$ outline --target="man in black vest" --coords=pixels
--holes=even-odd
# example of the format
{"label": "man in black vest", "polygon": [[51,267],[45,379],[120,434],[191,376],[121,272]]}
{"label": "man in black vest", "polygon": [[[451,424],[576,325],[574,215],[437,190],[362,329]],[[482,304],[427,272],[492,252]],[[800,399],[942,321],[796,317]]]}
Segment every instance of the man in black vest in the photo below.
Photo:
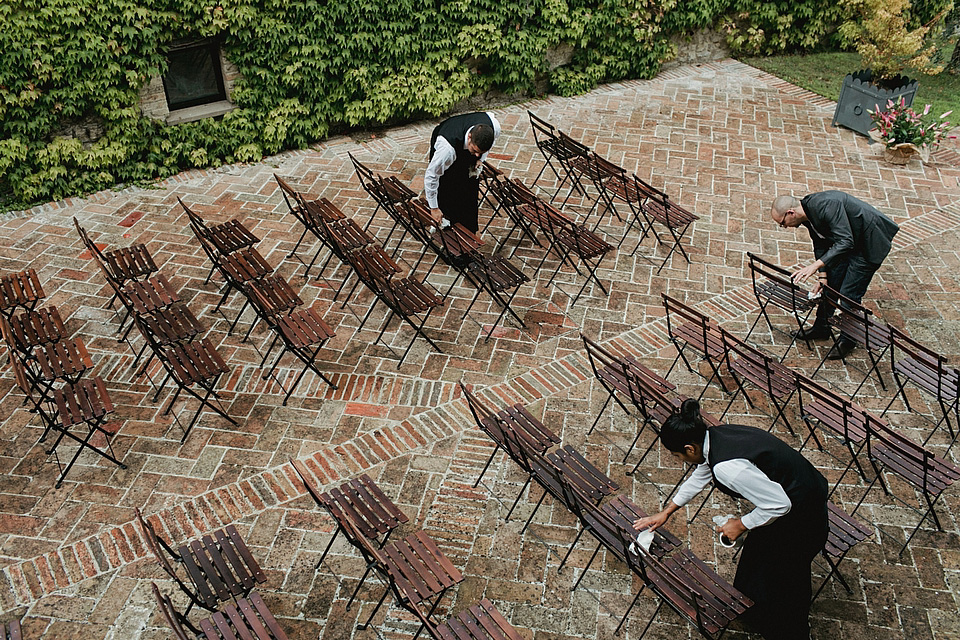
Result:
{"label": "man in black vest", "polygon": [[[892,239],[899,230],[898,225],[874,207],[842,191],[826,191],[808,195],[801,200],[790,196],[782,196],[775,199],[771,209],[771,217],[781,227],[806,227],[814,246],[815,261],[795,272],[792,277],[795,282],[802,282],[819,271],[814,293],[818,293],[824,284],[857,303],[861,302],[873,276],[890,251]],[[820,303],[813,326],[796,332],[797,337],[810,340],[824,339],[830,336],[828,321],[834,309],[831,305]],[[856,343],[842,334],[836,346],[828,355],[828,359],[841,359],[856,347]]]}
{"label": "man in black vest", "polygon": [[480,167],[500,132],[500,124],[491,112],[477,112],[452,117],[439,124],[432,133],[430,147],[430,161],[424,177],[425,196],[437,224],[459,223],[474,233],[478,232],[479,186]]}
{"label": "man in black vest", "polygon": [[708,428],[700,415],[698,401],[689,399],[664,424],[660,433],[661,444],[680,460],[698,466],[680,487],[670,503],[658,514],[637,520],[633,525],[637,531],[658,528],[711,481],[725,494],[751,501],[756,508],[742,517],[732,518],[717,528],[718,533],[734,541],[747,532],[733,585],[756,603],[745,616],[767,640],[809,640],[808,618],[811,596],[811,562],[824,547],[828,532],[826,479],[802,455],[774,436],[760,429],[736,425],[722,425]]}

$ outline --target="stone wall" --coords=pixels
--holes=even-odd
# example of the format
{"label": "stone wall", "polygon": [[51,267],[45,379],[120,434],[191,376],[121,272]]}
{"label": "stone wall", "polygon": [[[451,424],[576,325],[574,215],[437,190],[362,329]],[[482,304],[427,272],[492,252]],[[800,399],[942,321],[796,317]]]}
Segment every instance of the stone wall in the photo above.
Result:
{"label": "stone wall", "polygon": [[727,46],[724,34],[711,30],[700,30],[689,36],[682,36],[674,37],[672,41],[676,48],[677,53],[674,59],[662,64],[664,70],[684,65],[720,60],[730,57],[730,51]]}
{"label": "stone wall", "polygon": [[[232,104],[218,103],[214,110],[208,112],[204,109],[207,105],[180,110],[186,112],[192,112],[188,118],[171,118],[171,113],[168,108],[162,77],[158,74],[152,77],[149,83],[141,89],[140,96],[141,112],[149,118],[166,122],[182,122],[214,115],[220,115],[233,108]],[[220,61],[227,103],[229,103],[233,88],[240,75],[236,66],[224,57],[222,50],[220,53]]]}

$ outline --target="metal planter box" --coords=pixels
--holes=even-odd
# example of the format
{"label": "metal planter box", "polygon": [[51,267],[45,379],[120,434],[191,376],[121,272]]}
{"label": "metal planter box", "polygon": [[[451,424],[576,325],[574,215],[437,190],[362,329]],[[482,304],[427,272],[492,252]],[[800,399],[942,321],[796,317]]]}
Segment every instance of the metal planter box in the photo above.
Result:
{"label": "metal planter box", "polygon": [[865,136],[873,126],[868,110],[874,110],[879,106],[882,110],[889,100],[897,100],[902,96],[906,106],[911,106],[918,86],[918,81],[900,76],[888,82],[896,89],[886,89],[872,83],[872,70],[864,70],[845,76],[832,123],[834,125],[844,126]]}

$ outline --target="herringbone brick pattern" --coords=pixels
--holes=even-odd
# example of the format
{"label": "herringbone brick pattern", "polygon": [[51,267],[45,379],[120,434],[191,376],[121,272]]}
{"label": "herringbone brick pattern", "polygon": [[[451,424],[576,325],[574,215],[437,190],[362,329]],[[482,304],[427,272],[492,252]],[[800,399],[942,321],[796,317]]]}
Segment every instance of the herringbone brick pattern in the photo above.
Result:
{"label": "herringbone brick pattern", "polygon": [[[673,459],[653,450],[636,476],[626,475],[640,453],[621,463],[637,424],[614,407],[588,438],[586,432],[604,399],[582,352],[578,331],[641,357],[653,369],[664,373],[672,360],[659,293],[687,301],[743,336],[756,315],[744,255],[751,250],[787,267],[811,259],[808,240],[765,219],[773,195],[841,188],[876,204],[903,226],[893,251],[867,295],[878,316],[950,357],[960,356],[957,296],[959,191],[955,149],[940,153],[932,165],[890,168],[863,139],[829,126],[832,104],[740,63],[729,60],[667,71],[653,80],[615,84],[578,98],[551,98],[496,110],[504,130],[490,160],[510,175],[530,182],[543,164],[527,122],[527,109],[669,193],[700,217],[687,238],[692,263],[676,256],[655,276],[661,253],[648,238],[631,258],[636,232],[598,271],[610,295],[593,288],[572,309],[568,302],[583,281],[567,266],[552,285],[553,257],[534,275],[542,250],[523,244],[515,256],[531,279],[514,301],[529,329],[509,323],[482,340],[497,312],[485,295],[463,320],[473,290],[459,283],[443,311],[426,324],[442,354],[419,339],[402,367],[395,362],[411,336],[409,328],[390,325],[381,344],[373,344],[385,315],[379,311],[359,330],[371,298],[365,291],[333,303],[333,294],[348,271],[330,264],[321,279],[302,279],[303,265],[288,256],[299,234],[273,179],[274,171],[306,192],[327,197],[363,225],[374,209],[352,172],[348,152],[379,172],[391,173],[420,190],[432,121],[391,130],[368,139],[339,138],[258,164],[184,173],[152,190],[132,189],[47,205],[1,221],[0,273],[34,267],[72,334],[84,337],[118,407],[115,449],[129,467],[122,471],[85,453],[60,490],[54,489],[55,466],[38,443],[39,421],[24,409],[7,368],[1,378],[0,605],[4,618],[26,615],[27,638],[167,638],[149,592],[150,579],[172,588],[150,559],[133,523],[133,508],[160,515],[167,538],[178,542],[235,522],[269,576],[263,596],[293,638],[366,638],[375,631],[354,631],[381,596],[379,583],[369,579],[350,612],[344,609],[364,563],[340,540],[317,573],[313,568],[333,529],[330,519],[312,506],[287,460],[302,459],[324,487],[366,471],[411,518],[400,533],[425,529],[467,577],[444,608],[460,609],[487,595],[528,638],[609,638],[640,583],[612,558],[596,563],[576,593],[569,590],[594,548],[583,539],[561,573],[556,568],[577,532],[574,517],[547,499],[524,536],[519,529],[541,494],[534,488],[522,499],[515,520],[502,521],[525,477],[500,455],[479,487],[471,487],[491,450],[455,389],[461,379],[499,405],[520,401],[615,480],[636,503],[654,511],[681,472]],[[874,491],[858,514],[880,526],[841,567],[854,593],[831,583],[813,607],[815,638],[959,638],[960,499],[956,489],[945,494],[939,510],[946,532],[921,531],[901,558],[896,554],[915,515]],[[160,415],[170,391],[154,402],[151,381],[132,376],[133,353],[117,339],[118,318],[107,308],[108,288],[72,230],[73,215],[106,247],[145,242],[231,367],[222,396],[239,427],[206,412],[183,446],[171,417]],[[309,373],[285,408],[279,388],[257,367],[268,335],[262,326],[241,341],[254,316],[248,310],[231,337],[226,332],[242,305],[236,295],[215,315],[220,282],[204,283],[209,264],[189,230],[177,196],[212,222],[238,217],[262,239],[259,250],[337,330],[319,357],[338,391]],[[710,532],[710,516],[737,508],[725,498],[712,498],[705,513],[689,524],[676,517],[671,528],[727,578],[736,562]],[[935,406],[911,388],[912,414],[895,402],[889,420],[918,440],[926,437]],[[837,390],[852,392],[865,359],[858,355],[847,367],[832,362],[816,376]],[[380,612],[374,622],[383,638],[410,637],[416,629],[411,618],[394,607]],[[738,399],[727,419],[766,427],[773,418],[759,393],[752,408]],[[846,463],[841,446],[828,442],[827,451],[805,450],[833,482]],[[692,637],[687,624],[665,611],[647,637]],[[864,405],[881,411],[893,394],[873,381],[859,393]],[[624,637],[637,637],[656,603],[646,596],[637,607]],[[682,393],[697,395],[703,380],[681,368],[670,375]],[[849,473],[837,496],[851,510],[864,489]],[[801,346],[786,362],[810,374],[820,358]],[[760,327],[750,340],[779,355],[787,343]],[[428,282],[443,291],[453,273],[438,265]],[[705,407],[719,412],[727,402],[718,388],[709,389]],[[507,232],[500,218],[485,236],[491,247]],[[409,268],[420,252],[407,240],[399,253]],[[384,239],[390,226],[380,212],[370,229]],[[300,370],[285,359],[279,370],[285,385]],[[618,241],[617,227],[607,218],[600,230]],[[937,433],[930,446],[946,455],[946,439]],[[575,201],[565,209],[583,216],[587,208]],[[802,425],[794,403],[787,413],[794,425]],[[174,409],[189,418],[192,401]],[[776,433],[799,445],[780,424]]]}

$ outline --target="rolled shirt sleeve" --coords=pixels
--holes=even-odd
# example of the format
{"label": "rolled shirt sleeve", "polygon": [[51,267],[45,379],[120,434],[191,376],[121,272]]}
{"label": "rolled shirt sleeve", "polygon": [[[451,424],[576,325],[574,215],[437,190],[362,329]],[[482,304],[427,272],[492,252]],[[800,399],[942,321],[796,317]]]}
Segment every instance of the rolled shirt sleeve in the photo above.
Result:
{"label": "rolled shirt sleeve", "polygon": [[683,482],[672,499],[673,503],[681,507],[685,505],[709,483],[712,479],[712,474],[708,463],[705,462],[698,465],[691,474],[689,478]]}
{"label": "rolled shirt sleeve", "polygon": [[445,138],[438,136],[436,141],[434,154],[426,170],[424,177],[424,194],[430,209],[438,209],[438,193],[440,177],[453,165],[456,159],[456,152]]}

